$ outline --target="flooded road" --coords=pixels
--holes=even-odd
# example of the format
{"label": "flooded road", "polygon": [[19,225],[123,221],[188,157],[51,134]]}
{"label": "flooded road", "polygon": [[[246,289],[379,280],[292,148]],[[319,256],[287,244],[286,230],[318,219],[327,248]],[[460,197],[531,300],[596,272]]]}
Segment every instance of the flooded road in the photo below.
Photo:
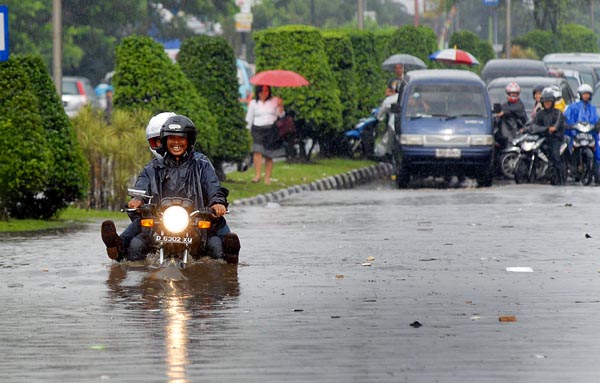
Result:
{"label": "flooded road", "polygon": [[[440,189],[398,190],[386,182],[352,190],[303,193],[268,207],[233,207],[228,220],[231,228],[240,234],[242,248],[239,267],[207,261],[190,266],[181,281],[165,282],[146,264],[115,264],[106,257],[97,223],[70,232],[0,238],[0,382],[333,382],[596,382],[600,373],[597,361],[600,350],[597,319],[600,313],[600,245],[598,188],[509,185],[483,189]],[[118,222],[119,232],[128,223]]]}

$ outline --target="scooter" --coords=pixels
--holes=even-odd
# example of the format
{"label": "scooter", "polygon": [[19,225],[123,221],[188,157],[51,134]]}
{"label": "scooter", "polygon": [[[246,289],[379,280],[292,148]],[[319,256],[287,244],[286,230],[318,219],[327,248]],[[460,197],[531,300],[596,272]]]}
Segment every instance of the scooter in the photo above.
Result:
{"label": "scooter", "polygon": [[594,160],[595,138],[591,132],[594,130],[594,126],[588,123],[578,123],[571,127],[577,132],[571,139],[573,144],[573,150],[568,161],[567,160],[569,174],[576,180],[578,180],[584,185],[589,185],[592,183],[594,176]]}
{"label": "scooter", "polygon": [[[520,147],[521,153],[515,165],[514,174],[514,179],[517,184],[529,182],[530,183],[541,182],[545,182],[549,181],[554,184],[557,183],[558,175],[555,168],[551,165],[546,151],[547,151],[546,137],[541,135],[526,133],[519,137],[515,138],[515,144]],[[561,156],[564,155],[567,144],[563,143],[560,149]]]}
{"label": "scooter", "polygon": [[193,210],[193,201],[187,198],[171,197],[164,197],[158,204],[152,203],[152,196],[147,196],[143,190],[128,189],[128,195],[142,199],[144,203],[137,209],[122,209],[121,211],[130,213],[134,212],[140,215],[142,229],[150,230],[152,237],[153,247],[158,253],[158,261],[159,267],[172,266],[182,269],[190,262],[192,249],[199,254],[205,253],[207,249],[208,232],[211,227],[213,210],[208,208]]}
{"label": "scooter", "polygon": [[365,118],[361,118],[354,128],[345,132],[344,133],[342,147],[345,155],[351,158],[359,157],[360,158],[370,158],[374,156],[375,138],[377,131],[377,125],[379,121],[377,117],[379,108],[374,108],[369,116]]}

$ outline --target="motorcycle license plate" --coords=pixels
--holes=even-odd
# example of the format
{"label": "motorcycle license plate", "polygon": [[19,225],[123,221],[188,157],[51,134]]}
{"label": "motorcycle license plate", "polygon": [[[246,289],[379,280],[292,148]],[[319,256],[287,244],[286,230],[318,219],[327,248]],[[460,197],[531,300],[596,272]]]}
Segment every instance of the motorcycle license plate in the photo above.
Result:
{"label": "motorcycle license plate", "polygon": [[460,158],[461,156],[461,150],[459,149],[436,149],[436,157],[441,158]]}
{"label": "motorcycle license plate", "polygon": [[172,243],[191,244],[192,242],[192,238],[188,237],[174,236],[160,235],[156,235],[154,239],[158,242],[165,243]]}

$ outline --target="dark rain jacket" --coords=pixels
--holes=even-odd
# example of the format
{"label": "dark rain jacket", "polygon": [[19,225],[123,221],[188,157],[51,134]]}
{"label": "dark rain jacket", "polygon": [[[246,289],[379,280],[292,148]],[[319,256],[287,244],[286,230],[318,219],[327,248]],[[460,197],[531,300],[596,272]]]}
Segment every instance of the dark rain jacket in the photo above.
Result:
{"label": "dark rain jacket", "polygon": [[523,127],[527,122],[528,118],[525,109],[524,105],[520,99],[514,103],[505,102],[507,103],[502,104],[502,110],[504,114],[503,118],[510,120],[511,119],[519,123],[519,127]]}
{"label": "dark rain jacket", "polygon": [[[530,129],[532,133],[539,134],[545,134],[551,139],[563,141],[563,139],[565,128],[565,119],[561,111],[553,107],[549,109],[543,109],[536,113],[536,117]],[[553,125],[558,129],[553,133],[549,133],[547,129]]]}
{"label": "dark rain jacket", "polygon": [[[188,198],[193,201],[195,209],[220,204],[228,207],[227,196],[229,190],[221,186],[214,168],[208,159],[202,154],[193,151],[187,153],[178,161],[168,154],[163,159],[154,159],[143,169],[135,183],[134,189],[145,190],[147,195],[152,195],[152,203],[159,203],[163,197],[177,197]],[[225,225],[225,219],[221,217],[216,220],[211,231],[217,231]]]}

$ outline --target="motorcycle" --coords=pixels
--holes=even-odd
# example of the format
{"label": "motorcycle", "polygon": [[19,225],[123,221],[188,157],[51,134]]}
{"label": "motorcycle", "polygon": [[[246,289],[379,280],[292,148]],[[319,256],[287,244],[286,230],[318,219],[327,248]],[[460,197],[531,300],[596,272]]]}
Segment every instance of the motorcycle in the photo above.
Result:
{"label": "motorcycle", "polygon": [[192,249],[201,253],[206,252],[206,247],[208,240],[208,232],[211,227],[213,210],[209,208],[193,210],[193,201],[187,198],[171,197],[165,197],[158,204],[152,203],[152,196],[147,196],[143,190],[128,189],[128,195],[144,200],[141,207],[134,209],[122,209],[123,212],[140,214],[142,229],[152,230],[153,249],[157,251],[159,256],[159,266],[174,266],[180,269],[185,267],[190,260]]}
{"label": "motorcycle", "polygon": [[351,158],[359,157],[360,158],[370,158],[374,156],[375,141],[375,137],[377,133],[378,114],[379,108],[374,108],[369,116],[365,118],[361,118],[354,128],[345,132],[343,138],[343,148],[345,155]]}
{"label": "motorcycle", "polygon": [[573,149],[567,162],[568,166],[567,168],[569,173],[575,180],[579,180],[584,185],[589,185],[592,183],[594,176],[594,159],[595,139],[591,132],[594,130],[594,126],[588,123],[578,123],[571,127],[576,131],[575,135],[571,137]]}
{"label": "motorcycle", "polygon": [[[556,170],[551,165],[547,154],[546,137],[542,135],[527,133],[514,139],[514,143],[519,146],[521,153],[516,162],[514,172],[514,179],[517,184],[528,182],[532,183],[537,182],[546,182],[557,183],[558,174],[556,174]],[[560,150],[562,156],[567,145],[563,144]]]}
{"label": "motorcycle", "polygon": [[[514,179],[514,170],[518,159],[521,154],[521,150],[518,144],[520,137],[518,133],[522,127],[518,121],[504,117],[500,117],[496,116],[494,120],[494,135],[496,144],[495,153],[496,172],[504,177],[508,179]],[[500,104],[495,104],[493,112],[496,114],[500,112],[501,108]],[[529,126],[526,123],[525,127]]]}

